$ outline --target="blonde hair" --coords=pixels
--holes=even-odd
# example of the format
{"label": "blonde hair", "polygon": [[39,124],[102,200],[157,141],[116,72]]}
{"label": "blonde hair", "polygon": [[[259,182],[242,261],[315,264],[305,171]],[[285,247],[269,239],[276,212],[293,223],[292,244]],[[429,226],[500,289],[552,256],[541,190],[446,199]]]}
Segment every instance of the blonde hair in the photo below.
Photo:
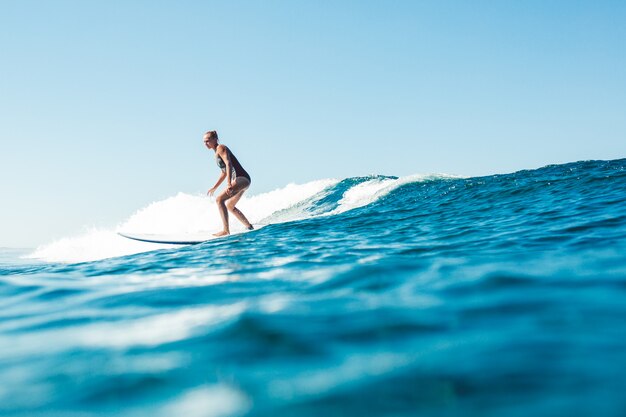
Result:
{"label": "blonde hair", "polygon": [[208,139],[216,138],[214,139],[219,140],[218,136],[217,131],[213,130],[214,131],[208,131],[204,134],[208,134],[209,135]]}

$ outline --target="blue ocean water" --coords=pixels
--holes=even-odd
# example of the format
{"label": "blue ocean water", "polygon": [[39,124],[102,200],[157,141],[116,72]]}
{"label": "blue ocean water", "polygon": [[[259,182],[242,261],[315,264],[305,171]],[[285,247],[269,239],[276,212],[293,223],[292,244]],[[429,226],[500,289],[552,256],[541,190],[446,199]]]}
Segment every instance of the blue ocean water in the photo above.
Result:
{"label": "blue ocean water", "polygon": [[[164,249],[90,262],[57,263],[20,260],[5,251],[0,266],[0,414],[4,416],[120,416],[384,416],[622,416],[626,414],[626,178],[626,159],[610,161],[586,161],[500,175],[472,178],[429,177],[399,180],[392,177],[348,178],[270,216],[276,221],[258,230],[196,245]],[[374,193],[365,205],[338,211],[347,192],[372,183],[395,185]]]}

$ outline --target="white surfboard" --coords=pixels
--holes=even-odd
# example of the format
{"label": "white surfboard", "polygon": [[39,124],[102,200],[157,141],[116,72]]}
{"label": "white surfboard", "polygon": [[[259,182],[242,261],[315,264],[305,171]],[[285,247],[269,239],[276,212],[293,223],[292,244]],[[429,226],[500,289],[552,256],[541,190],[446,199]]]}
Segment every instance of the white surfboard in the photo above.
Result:
{"label": "white surfboard", "polygon": [[145,242],[163,244],[186,245],[202,243],[215,238],[210,232],[188,234],[184,233],[174,234],[151,234],[129,233],[124,233],[118,232],[119,235],[129,239]]}

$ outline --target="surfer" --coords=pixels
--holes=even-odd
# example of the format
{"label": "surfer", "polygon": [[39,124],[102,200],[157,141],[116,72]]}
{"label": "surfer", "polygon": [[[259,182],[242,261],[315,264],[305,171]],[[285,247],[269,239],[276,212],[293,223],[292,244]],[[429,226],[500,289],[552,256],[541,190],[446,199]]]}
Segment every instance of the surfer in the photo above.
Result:
{"label": "surfer", "polygon": [[204,142],[207,148],[214,150],[216,157],[216,163],[221,170],[221,174],[215,185],[206,194],[212,196],[225,178],[227,181],[227,186],[226,190],[217,196],[216,200],[223,224],[223,231],[214,234],[214,236],[224,236],[230,234],[228,212],[229,211],[239,219],[248,230],[253,230],[253,227],[241,211],[235,207],[237,203],[241,198],[243,194],[249,187],[251,183],[251,178],[228,147],[219,143],[218,135],[216,131],[209,131],[204,134]]}

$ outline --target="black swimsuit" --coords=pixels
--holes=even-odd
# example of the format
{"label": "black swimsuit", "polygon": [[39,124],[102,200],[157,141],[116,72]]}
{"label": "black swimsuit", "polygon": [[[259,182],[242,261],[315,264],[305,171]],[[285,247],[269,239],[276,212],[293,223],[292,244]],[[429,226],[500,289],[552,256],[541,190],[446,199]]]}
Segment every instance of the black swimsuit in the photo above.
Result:
{"label": "black swimsuit", "polygon": [[[230,154],[231,164],[231,181],[233,181],[238,177],[246,177],[251,183],[251,179],[248,173],[244,170],[242,166],[232,152],[227,148],[227,152],[231,153]],[[219,168],[224,172],[226,171],[226,165],[222,158],[216,153],[216,162]]]}

